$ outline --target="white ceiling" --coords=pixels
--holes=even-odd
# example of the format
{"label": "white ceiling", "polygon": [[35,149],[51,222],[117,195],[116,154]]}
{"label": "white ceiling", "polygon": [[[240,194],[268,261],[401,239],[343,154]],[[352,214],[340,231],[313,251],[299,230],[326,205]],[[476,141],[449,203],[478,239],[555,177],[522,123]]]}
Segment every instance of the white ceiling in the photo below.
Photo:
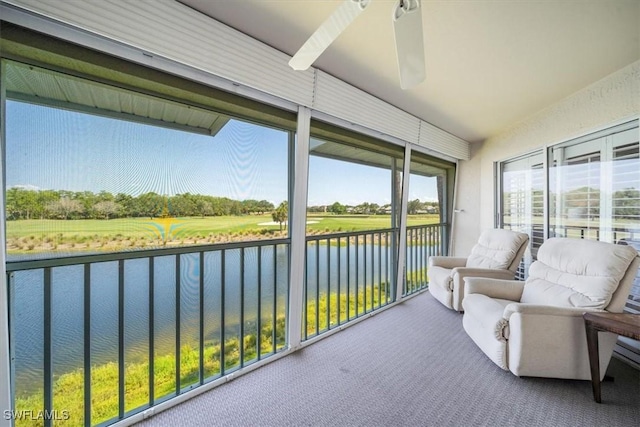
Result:
{"label": "white ceiling", "polygon": [[[321,56],[313,66],[337,77],[469,142],[481,141],[608,75],[640,59],[640,0],[494,0],[422,1],[422,12],[427,75],[425,83],[406,91],[400,90],[397,72],[391,18],[394,0],[372,0],[370,5]],[[339,4],[342,0],[178,0],[291,56]]]}

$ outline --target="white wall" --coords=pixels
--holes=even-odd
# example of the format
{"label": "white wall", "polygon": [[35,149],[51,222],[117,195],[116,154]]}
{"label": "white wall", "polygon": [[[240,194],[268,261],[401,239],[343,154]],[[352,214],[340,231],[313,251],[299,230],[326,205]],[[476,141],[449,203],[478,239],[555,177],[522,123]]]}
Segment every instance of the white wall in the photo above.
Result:
{"label": "white wall", "polygon": [[479,155],[485,143],[475,143],[470,145],[471,160],[458,162],[458,179],[457,192],[454,210],[454,214],[452,247],[452,253],[461,256],[467,256],[473,245],[477,240],[480,228],[480,218],[478,214],[478,209],[481,200],[480,193],[481,156]]}
{"label": "white wall", "polygon": [[494,161],[503,160],[534,150],[534,149],[568,140],[640,115],[640,60],[616,72],[530,117],[512,126],[500,134],[485,141],[477,147],[472,144],[471,160],[459,162],[459,178],[456,208],[465,211],[457,214],[453,232],[455,256],[467,256],[481,231],[494,226]]}

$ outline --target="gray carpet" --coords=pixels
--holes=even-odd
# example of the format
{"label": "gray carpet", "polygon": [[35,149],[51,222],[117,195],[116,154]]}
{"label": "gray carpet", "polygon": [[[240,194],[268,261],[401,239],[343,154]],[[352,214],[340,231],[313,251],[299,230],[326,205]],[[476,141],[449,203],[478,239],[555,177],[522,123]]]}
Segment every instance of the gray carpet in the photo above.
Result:
{"label": "gray carpet", "polygon": [[608,371],[615,379],[602,385],[603,404],[593,402],[590,382],[517,377],[493,364],[468,338],[462,327],[462,315],[453,312],[438,303],[427,292],[312,345],[146,420],[139,426],[330,426],[444,426],[638,426],[640,418],[640,372],[613,358]]}

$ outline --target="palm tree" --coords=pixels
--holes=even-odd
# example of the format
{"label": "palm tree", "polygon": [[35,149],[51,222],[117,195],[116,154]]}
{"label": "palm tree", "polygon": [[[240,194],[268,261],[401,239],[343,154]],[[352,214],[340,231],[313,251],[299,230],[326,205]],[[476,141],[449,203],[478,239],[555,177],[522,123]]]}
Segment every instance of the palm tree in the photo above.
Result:
{"label": "palm tree", "polygon": [[283,229],[283,223],[287,222],[288,216],[288,201],[283,201],[278,207],[277,209],[272,212],[272,218],[274,222],[278,222],[280,226],[281,233]]}

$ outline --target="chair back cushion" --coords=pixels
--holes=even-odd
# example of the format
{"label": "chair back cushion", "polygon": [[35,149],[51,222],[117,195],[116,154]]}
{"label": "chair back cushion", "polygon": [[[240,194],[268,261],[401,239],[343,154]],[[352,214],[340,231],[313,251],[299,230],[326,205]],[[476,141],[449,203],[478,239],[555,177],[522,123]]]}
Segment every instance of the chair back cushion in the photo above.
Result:
{"label": "chair back cushion", "polygon": [[537,260],[531,265],[521,300],[524,303],[569,307],[603,309],[607,306],[623,277],[638,254],[632,247],[588,240],[569,238],[550,238],[542,244],[538,251]]}
{"label": "chair back cushion", "polygon": [[491,229],[485,231],[481,234],[477,244],[472,249],[471,254],[467,260],[466,267],[498,269],[509,269],[522,246],[528,241],[528,234],[502,229]]}

